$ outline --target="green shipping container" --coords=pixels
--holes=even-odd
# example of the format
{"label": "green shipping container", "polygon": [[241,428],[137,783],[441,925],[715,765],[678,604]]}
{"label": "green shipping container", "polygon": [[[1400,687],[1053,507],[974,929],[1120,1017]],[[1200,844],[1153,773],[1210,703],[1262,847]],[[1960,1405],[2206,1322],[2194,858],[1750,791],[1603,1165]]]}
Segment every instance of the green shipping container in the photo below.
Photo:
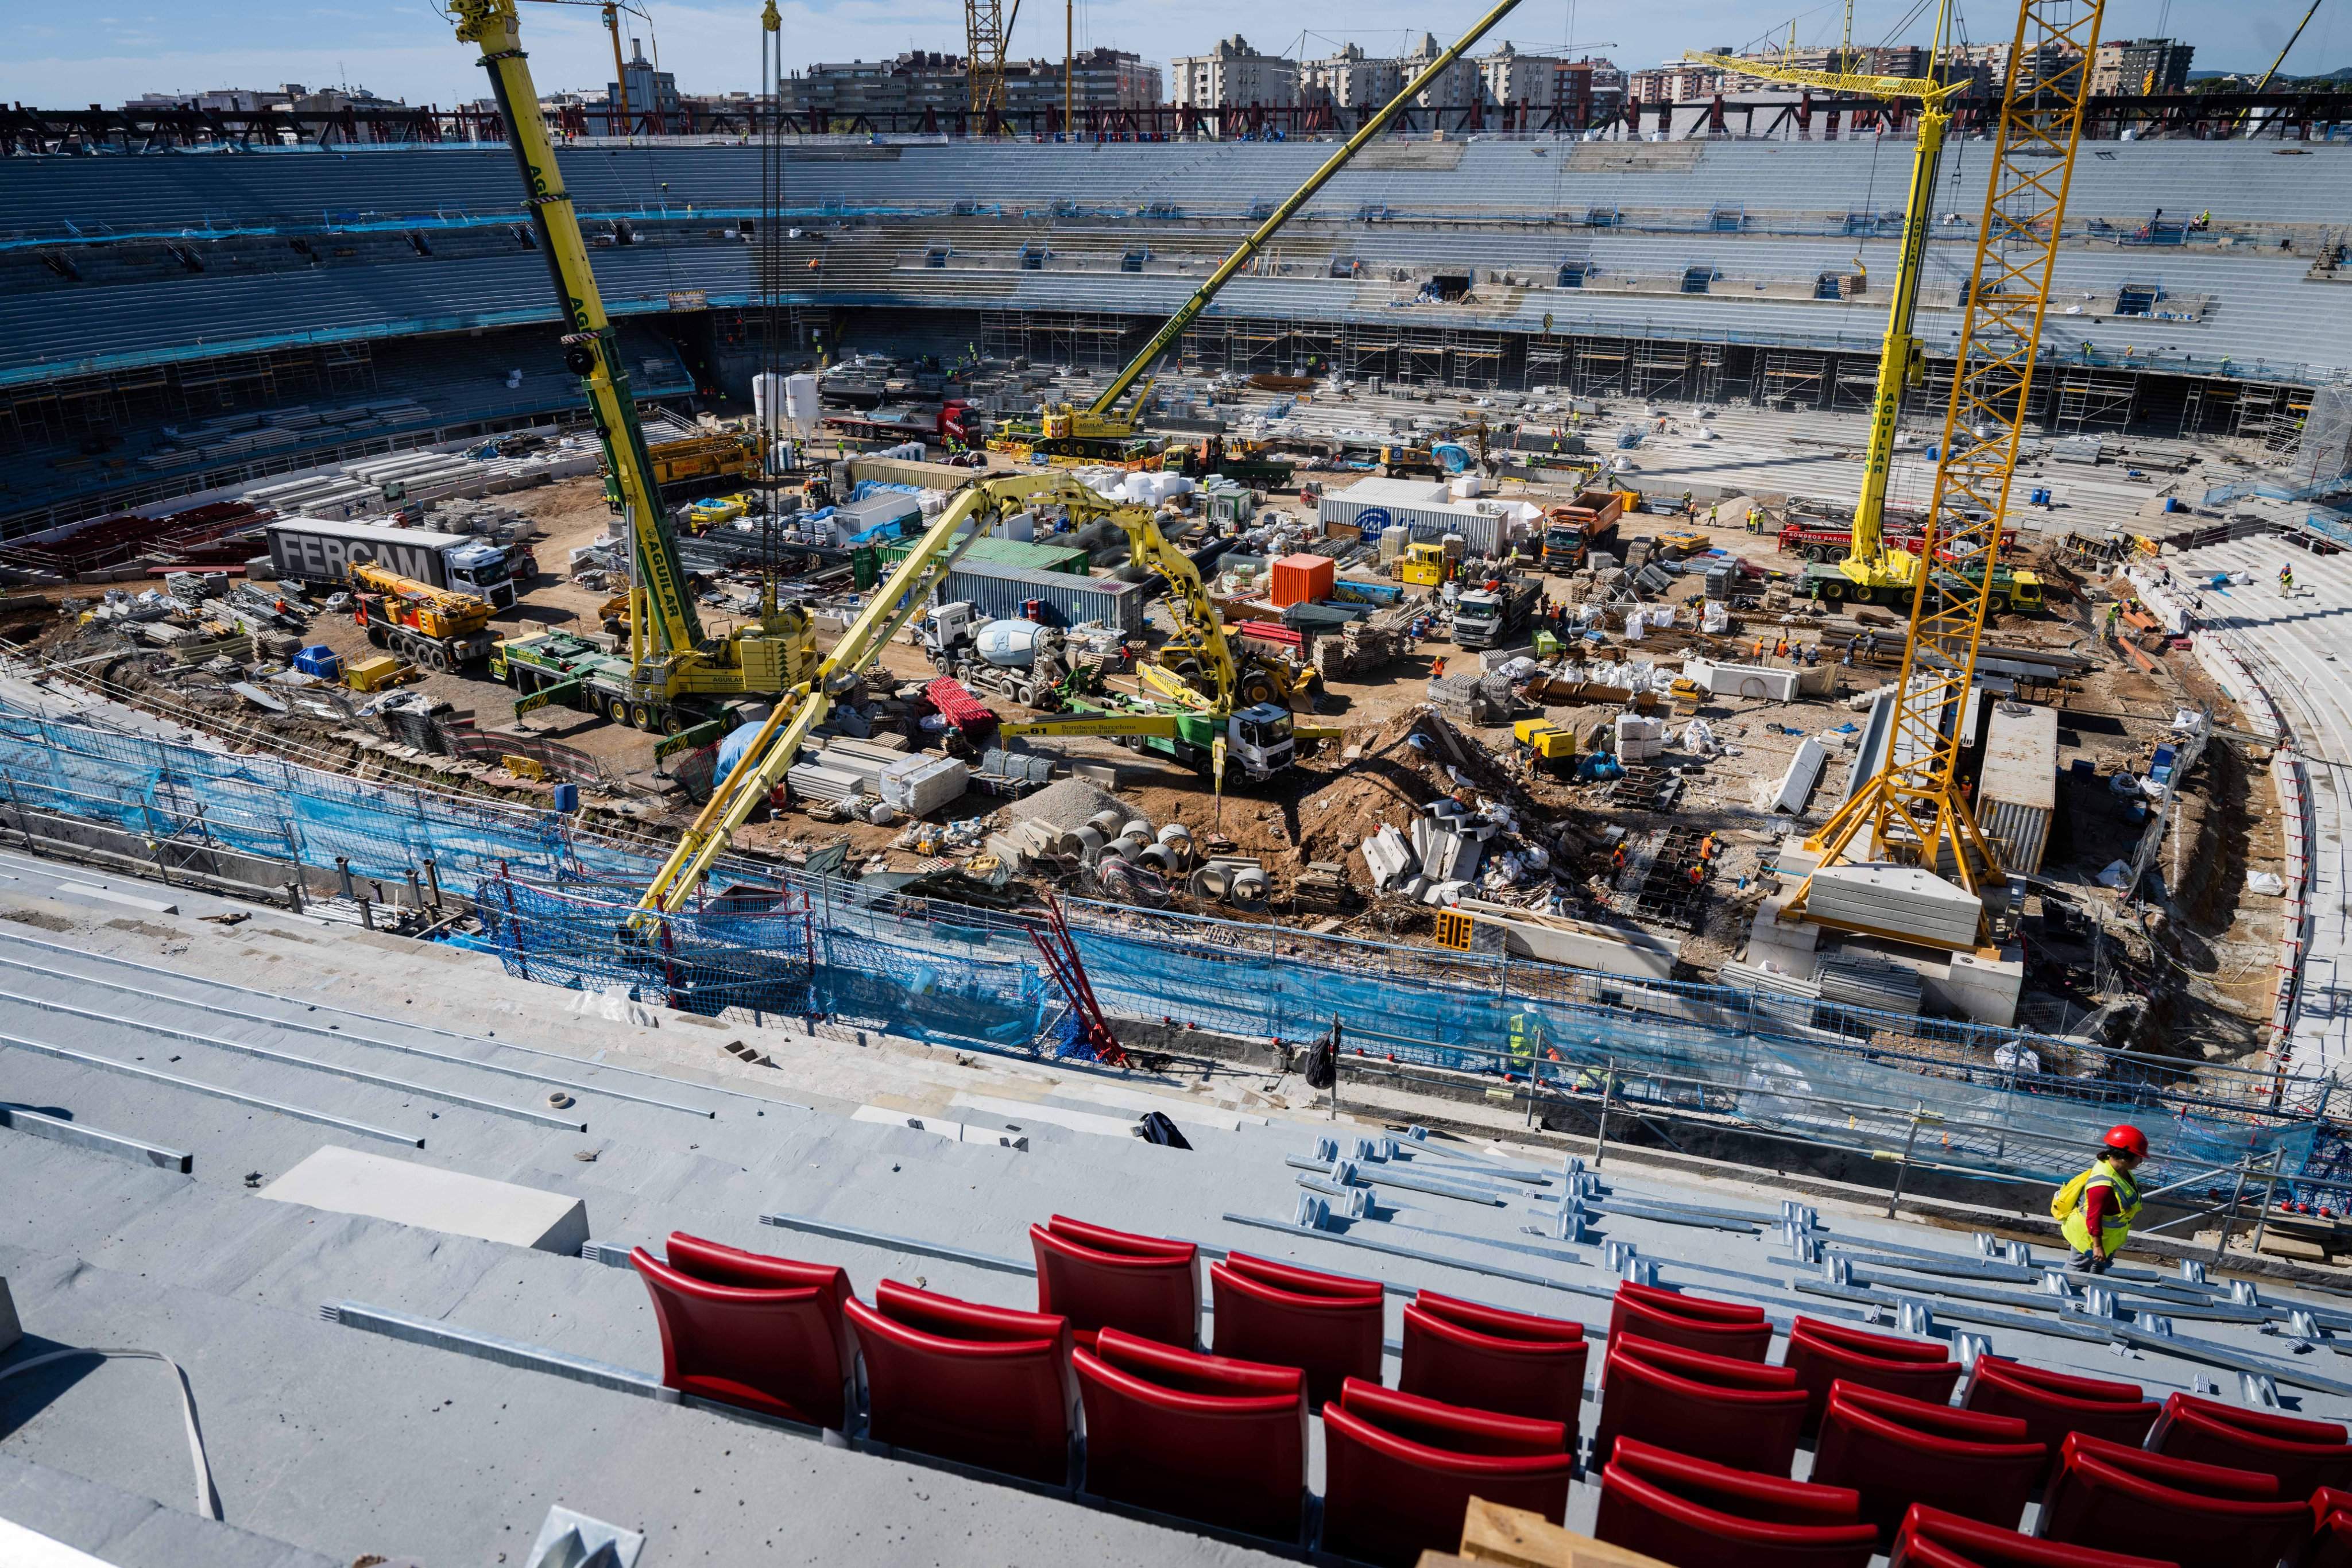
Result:
{"label": "green shipping container", "polygon": [[[1088,575],[1090,563],[1087,551],[1080,548],[1004,539],[990,536],[976,540],[961,559],[1030,570],[1066,573],[1082,576]],[[901,541],[882,547],[882,561],[886,571],[896,568],[913,549],[913,541]]]}

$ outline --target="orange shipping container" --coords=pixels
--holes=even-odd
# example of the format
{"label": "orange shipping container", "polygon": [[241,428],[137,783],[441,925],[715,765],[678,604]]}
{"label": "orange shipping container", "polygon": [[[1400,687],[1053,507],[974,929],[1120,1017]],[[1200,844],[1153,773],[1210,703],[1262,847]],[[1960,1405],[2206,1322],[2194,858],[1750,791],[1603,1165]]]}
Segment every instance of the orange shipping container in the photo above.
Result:
{"label": "orange shipping container", "polygon": [[1302,553],[1282,558],[1273,562],[1271,601],[1278,609],[1304,601],[1316,601],[1330,597],[1335,586],[1335,561],[1330,558]]}

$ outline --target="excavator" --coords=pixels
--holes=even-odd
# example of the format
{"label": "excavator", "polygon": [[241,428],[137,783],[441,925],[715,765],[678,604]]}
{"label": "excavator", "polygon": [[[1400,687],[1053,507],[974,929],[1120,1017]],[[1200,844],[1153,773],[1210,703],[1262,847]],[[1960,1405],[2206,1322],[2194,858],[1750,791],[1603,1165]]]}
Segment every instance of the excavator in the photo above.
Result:
{"label": "excavator", "polygon": [[445,590],[402,576],[371,561],[354,561],[347,570],[354,604],[354,618],[372,643],[434,671],[456,671],[488,655],[495,639],[488,629],[496,609],[488,600],[467,593]]}
{"label": "excavator", "polygon": [[563,319],[566,365],[582,379],[615,496],[626,522],[633,569],[625,655],[569,632],[551,630],[499,643],[491,653],[490,673],[522,693],[517,712],[557,703],[601,713],[616,723],[670,735],[682,742],[718,732],[721,705],[729,698],[782,694],[806,683],[818,664],[813,630],[803,612],[776,602],[772,582],[763,593],[756,619],[717,633],[703,626],[659,488],[660,472],[637,415],[616,333],[605,311],[573,207],[550,141],[520,37],[517,0],[446,0],[459,40],[477,46],[528,194],[527,204]]}
{"label": "excavator", "polygon": [[989,446],[1025,462],[1072,465],[1102,461],[1149,461],[1158,449],[1142,433],[1140,416],[1153,383],[1155,368],[1225,286],[1249,265],[1271,238],[1366,145],[1384,132],[1397,116],[1517,5],[1517,0],[1502,0],[1454,45],[1435,57],[1257,225],[1083,410],[1067,402],[1045,408],[1036,422],[1009,422]]}

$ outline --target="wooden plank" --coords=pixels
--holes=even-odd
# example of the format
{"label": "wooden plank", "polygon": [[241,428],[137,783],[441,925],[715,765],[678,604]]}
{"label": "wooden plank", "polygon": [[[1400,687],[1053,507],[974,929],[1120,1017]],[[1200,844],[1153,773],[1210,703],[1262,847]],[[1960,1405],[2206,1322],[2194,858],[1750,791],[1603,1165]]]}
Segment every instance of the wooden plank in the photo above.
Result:
{"label": "wooden plank", "polygon": [[1450,1568],[1455,1563],[1484,1564],[1495,1568],[1672,1568],[1655,1558],[1602,1542],[1552,1523],[1535,1512],[1494,1504],[1474,1497],[1467,1507],[1459,1557],[1425,1552],[1418,1568]]}

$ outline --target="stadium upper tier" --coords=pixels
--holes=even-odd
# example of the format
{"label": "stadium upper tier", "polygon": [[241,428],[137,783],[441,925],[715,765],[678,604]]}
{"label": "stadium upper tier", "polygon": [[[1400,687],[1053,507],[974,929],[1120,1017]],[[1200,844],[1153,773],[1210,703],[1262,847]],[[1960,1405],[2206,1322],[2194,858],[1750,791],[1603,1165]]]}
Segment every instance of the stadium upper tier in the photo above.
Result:
{"label": "stadium upper tier", "polygon": [[[1216,315],[1520,333],[1658,338],[1867,353],[1877,348],[1909,153],[1904,143],[1497,142],[1398,143],[1369,149],[1214,306]],[[420,148],[371,152],[0,160],[0,205],[37,233],[79,232],[95,244],[13,244],[0,256],[0,385],[289,344],[398,337],[552,319],[543,265],[518,222],[511,161],[503,149]],[[1302,144],[825,145],[794,153],[787,200],[808,213],[778,281],[787,303],[1167,314],[1234,242],[1250,210],[1289,192],[1325,149]],[[2352,157],[2333,146],[2121,141],[2087,148],[2080,162],[2047,342],[2077,362],[2305,382],[2352,367],[2352,321],[2331,214],[2352,214]],[[725,221],[756,202],[758,149],[731,146],[575,149],[564,167],[584,213],[633,214],[635,243],[595,250],[594,266],[616,316],[754,302],[756,254]],[[1979,213],[1987,149],[1969,141],[1948,153],[1922,323],[1930,355],[1950,350]]]}
{"label": "stadium upper tier", "polygon": [[[1906,187],[1908,141],[1868,138],[1832,142],[1734,141],[1637,143],[1544,140],[1393,142],[1370,147],[1328,185],[1307,212],[1348,219],[1372,206],[1403,216],[1477,214],[1580,221],[1589,209],[1710,211],[1726,204],[1768,227],[1770,218],[1900,210]],[[0,159],[0,211],[13,238],[52,240],[244,225],[331,225],[358,222],[512,222],[519,213],[514,166],[505,148],[437,145],[384,149]],[[1059,203],[1118,214],[1171,205],[1192,216],[1239,215],[1291,193],[1332,149],[1319,142],[1048,144],[936,143],[814,144],[788,155],[786,201],[794,211],[953,212],[960,204],[1045,216]],[[2352,151],[2327,144],[2156,141],[2095,143],[2081,158],[2069,205],[2074,220],[2139,225],[2158,208],[2179,219],[2205,210],[2241,224],[2326,225],[2352,213]],[[571,149],[560,158],[568,187],[583,213],[756,213],[760,206],[761,150],[741,144]],[[1976,215],[1990,145],[1963,141],[1948,152],[1939,208]]]}

